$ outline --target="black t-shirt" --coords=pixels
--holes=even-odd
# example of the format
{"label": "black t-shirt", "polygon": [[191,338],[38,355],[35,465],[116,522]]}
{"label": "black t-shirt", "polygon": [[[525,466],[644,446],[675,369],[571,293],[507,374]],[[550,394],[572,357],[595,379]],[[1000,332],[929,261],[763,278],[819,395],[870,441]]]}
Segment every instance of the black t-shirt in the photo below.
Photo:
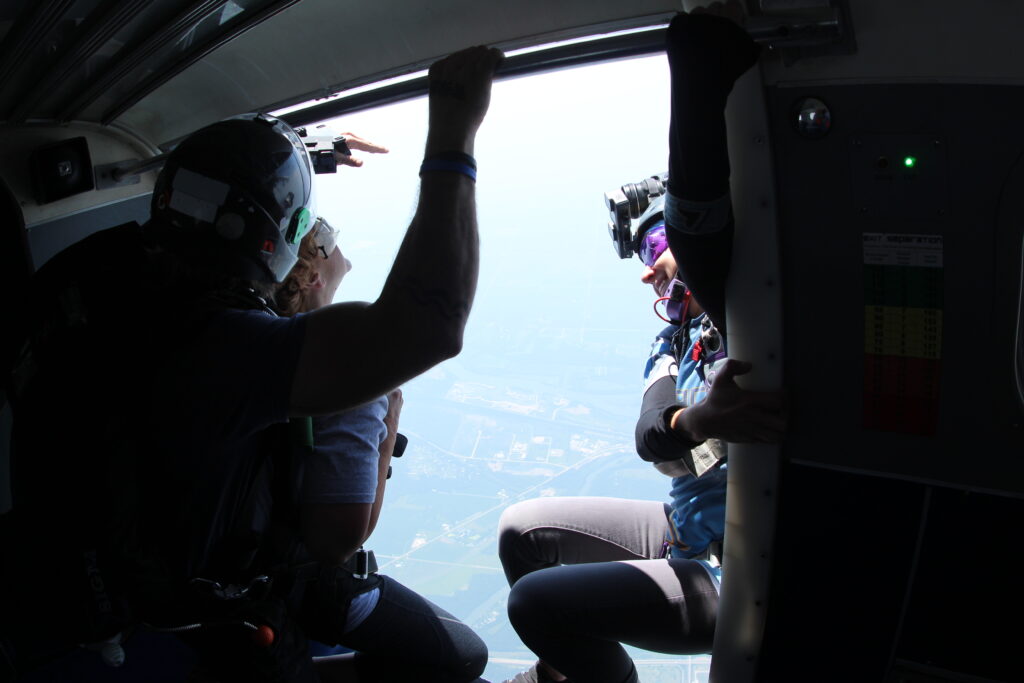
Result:
{"label": "black t-shirt", "polygon": [[[305,317],[279,318],[258,310],[230,310],[216,313],[194,337],[162,364],[154,382],[154,393],[145,433],[152,435],[151,484],[156,491],[154,499],[148,501],[150,513],[169,538],[165,546],[169,561],[188,577],[212,571],[225,537],[260,533],[268,522],[270,486],[266,480],[256,477],[273,442],[268,443],[267,428],[287,421],[291,388],[305,332]],[[244,510],[247,506],[255,512],[254,518]]]}

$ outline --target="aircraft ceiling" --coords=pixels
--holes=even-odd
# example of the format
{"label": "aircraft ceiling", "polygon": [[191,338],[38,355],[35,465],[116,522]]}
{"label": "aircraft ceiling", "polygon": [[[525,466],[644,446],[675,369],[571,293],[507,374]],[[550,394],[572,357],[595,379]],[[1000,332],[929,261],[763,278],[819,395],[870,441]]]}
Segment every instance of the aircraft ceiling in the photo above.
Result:
{"label": "aircraft ceiling", "polygon": [[10,125],[81,121],[121,127],[156,145],[167,144],[203,125],[244,111],[277,109],[387,78],[421,70],[439,57],[471,44],[486,44],[511,49],[665,22],[682,4],[677,0],[514,0],[503,2],[472,0],[365,0],[360,2],[324,0],[12,0],[0,6],[0,122]]}

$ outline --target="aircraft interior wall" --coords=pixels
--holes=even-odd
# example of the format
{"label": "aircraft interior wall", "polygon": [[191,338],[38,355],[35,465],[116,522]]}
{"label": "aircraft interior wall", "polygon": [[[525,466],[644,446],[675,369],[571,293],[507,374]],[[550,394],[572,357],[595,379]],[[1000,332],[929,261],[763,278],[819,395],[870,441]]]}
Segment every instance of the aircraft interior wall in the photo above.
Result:
{"label": "aircraft interior wall", "polygon": [[[1024,116],[1024,90],[1008,85],[901,84],[773,86],[767,92],[776,167],[784,320],[784,383],[793,396],[792,429],[784,446],[769,604],[757,681],[791,680],[796,667],[799,680],[900,681],[1009,681],[1018,672],[1011,621],[1024,607],[1013,569],[1012,521],[1024,517],[1024,433],[1014,362],[1020,302],[1024,133],[1017,124]],[[822,136],[797,131],[796,111],[812,97],[828,108],[832,127]]]}
{"label": "aircraft interior wall", "polygon": [[[22,214],[18,200],[0,175],[0,258],[0,269],[3,291],[8,293],[21,291],[27,284],[32,272],[30,252]],[[10,478],[10,457],[11,411],[7,400],[6,391],[2,391],[0,403],[0,514],[11,508]],[[3,354],[12,352],[10,338],[5,334],[3,338]]]}
{"label": "aircraft interior wall", "polygon": [[83,239],[96,231],[133,221],[141,224],[148,220],[151,198],[150,193],[105,205],[86,212],[56,219],[40,225],[30,226],[26,233],[33,263],[37,269],[62,249]]}
{"label": "aircraft interior wall", "polygon": [[[779,181],[787,378],[794,386],[820,387],[821,398],[800,398],[799,427],[786,443],[795,460],[947,483],[959,487],[1024,494],[1024,462],[1010,455],[1024,447],[1024,439],[1012,365],[1022,223],[998,225],[1001,205],[1024,192],[1017,169],[1024,151],[1024,133],[1017,124],[1024,112],[1024,92],[1020,88],[976,85],[875,86],[774,88],[770,94]],[[826,104],[831,111],[832,129],[821,139],[800,138],[792,122],[792,107],[809,95]],[[976,455],[979,448],[992,453],[980,463]],[[834,387],[855,388],[859,391],[833,392]],[[839,433],[844,439],[821,448]]]}
{"label": "aircraft interior wall", "polygon": [[[132,221],[143,222],[148,218],[150,198],[148,194],[104,205],[100,207],[32,226],[26,229],[18,202],[11,193],[5,193],[2,211],[4,228],[2,233],[3,290],[15,298],[23,290],[31,273],[64,248],[99,230]],[[11,505],[9,460],[11,419],[9,406],[5,396],[0,411],[0,513],[7,511]]]}

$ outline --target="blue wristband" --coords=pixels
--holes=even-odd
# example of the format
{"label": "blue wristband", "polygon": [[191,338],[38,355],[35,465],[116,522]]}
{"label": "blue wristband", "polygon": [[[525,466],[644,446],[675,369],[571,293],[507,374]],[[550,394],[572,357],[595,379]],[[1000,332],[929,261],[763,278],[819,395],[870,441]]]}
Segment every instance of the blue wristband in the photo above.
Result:
{"label": "blue wristband", "polygon": [[460,152],[439,152],[423,161],[420,168],[420,174],[431,171],[447,171],[461,173],[476,182],[476,161],[471,155]]}

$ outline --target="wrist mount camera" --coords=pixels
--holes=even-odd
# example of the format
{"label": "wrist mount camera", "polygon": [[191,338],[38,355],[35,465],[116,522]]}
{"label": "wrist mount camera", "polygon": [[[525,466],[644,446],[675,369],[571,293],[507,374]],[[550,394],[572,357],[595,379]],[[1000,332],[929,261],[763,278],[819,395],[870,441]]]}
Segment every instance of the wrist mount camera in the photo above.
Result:
{"label": "wrist mount camera", "polygon": [[351,156],[351,151],[347,144],[346,136],[334,134],[321,123],[312,133],[304,127],[298,127],[294,129],[306,146],[315,174],[336,173],[337,169],[337,163],[335,151],[347,156]]}
{"label": "wrist mount camera", "polygon": [[[667,190],[668,173],[664,172],[647,178],[637,183],[627,183],[616,189],[604,193],[605,204],[609,211],[610,217],[608,228],[616,254],[623,259],[630,258],[634,253],[638,253],[640,240],[647,228],[662,217],[662,208]],[[637,221],[635,232],[633,228],[633,220]]]}

